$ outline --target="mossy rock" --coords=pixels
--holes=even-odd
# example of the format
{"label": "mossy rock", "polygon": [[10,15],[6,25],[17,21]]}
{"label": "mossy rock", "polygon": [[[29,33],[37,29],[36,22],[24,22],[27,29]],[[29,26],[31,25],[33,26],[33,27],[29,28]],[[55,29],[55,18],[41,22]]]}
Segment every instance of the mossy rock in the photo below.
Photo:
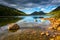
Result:
{"label": "mossy rock", "polygon": [[19,25],[15,24],[16,23],[11,23],[10,25],[9,23],[8,29],[10,32],[14,32],[20,29]]}

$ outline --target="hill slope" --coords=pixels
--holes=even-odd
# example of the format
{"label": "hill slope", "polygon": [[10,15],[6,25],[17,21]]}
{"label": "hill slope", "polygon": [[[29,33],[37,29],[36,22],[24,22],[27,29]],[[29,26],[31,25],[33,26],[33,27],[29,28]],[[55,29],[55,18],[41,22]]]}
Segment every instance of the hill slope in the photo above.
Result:
{"label": "hill slope", "polygon": [[52,11],[60,11],[60,6],[57,7],[57,8]]}
{"label": "hill slope", "polygon": [[27,15],[25,13],[14,8],[11,8],[7,6],[1,5],[0,6],[0,16],[16,16]]}
{"label": "hill slope", "polygon": [[58,7],[54,10],[49,13],[49,15],[54,15],[52,17],[56,18],[60,18],[60,6]]}

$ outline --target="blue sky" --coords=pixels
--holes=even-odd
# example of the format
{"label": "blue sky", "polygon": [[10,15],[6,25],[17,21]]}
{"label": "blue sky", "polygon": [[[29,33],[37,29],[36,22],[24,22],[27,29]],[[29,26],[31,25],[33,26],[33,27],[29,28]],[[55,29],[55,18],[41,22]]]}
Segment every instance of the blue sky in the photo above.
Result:
{"label": "blue sky", "polygon": [[57,7],[60,6],[60,0],[0,0],[0,4],[1,4],[11,7],[15,8],[24,12],[28,14],[30,14],[35,11],[42,11],[47,13],[53,10]]}
{"label": "blue sky", "polygon": [[[57,6],[53,5],[52,6],[42,7],[43,8],[39,7],[31,8],[21,9],[21,11],[26,12],[24,13],[30,14],[36,11],[38,11],[36,12],[42,11],[46,13],[48,13],[55,9],[56,9]],[[19,8],[19,10],[20,10],[20,9]]]}

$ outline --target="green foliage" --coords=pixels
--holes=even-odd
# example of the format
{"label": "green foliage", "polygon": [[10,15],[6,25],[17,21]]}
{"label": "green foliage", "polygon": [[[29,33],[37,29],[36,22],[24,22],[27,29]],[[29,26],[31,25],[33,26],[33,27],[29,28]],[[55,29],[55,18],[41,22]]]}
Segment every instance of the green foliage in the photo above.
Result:
{"label": "green foliage", "polygon": [[60,18],[60,9],[59,11],[51,12],[51,14],[52,14],[54,18]]}
{"label": "green foliage", "polygon": [[14,8],[8,7],[9,6],[0,5],[0,16],[18,16],[27,15],[25,13]]}

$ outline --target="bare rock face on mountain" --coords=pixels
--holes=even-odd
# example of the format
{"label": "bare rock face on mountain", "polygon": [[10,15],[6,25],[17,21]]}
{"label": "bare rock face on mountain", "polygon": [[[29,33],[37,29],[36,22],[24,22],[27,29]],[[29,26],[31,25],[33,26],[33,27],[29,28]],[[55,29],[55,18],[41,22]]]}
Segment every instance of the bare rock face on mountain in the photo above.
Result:
{"label": "bare rock face on mountain", "polygon": [[9,31],[14,32],[18,30],[19,29],[21,28],[16,24],[14,23],[11,24],[9,24],[8,29]]}

